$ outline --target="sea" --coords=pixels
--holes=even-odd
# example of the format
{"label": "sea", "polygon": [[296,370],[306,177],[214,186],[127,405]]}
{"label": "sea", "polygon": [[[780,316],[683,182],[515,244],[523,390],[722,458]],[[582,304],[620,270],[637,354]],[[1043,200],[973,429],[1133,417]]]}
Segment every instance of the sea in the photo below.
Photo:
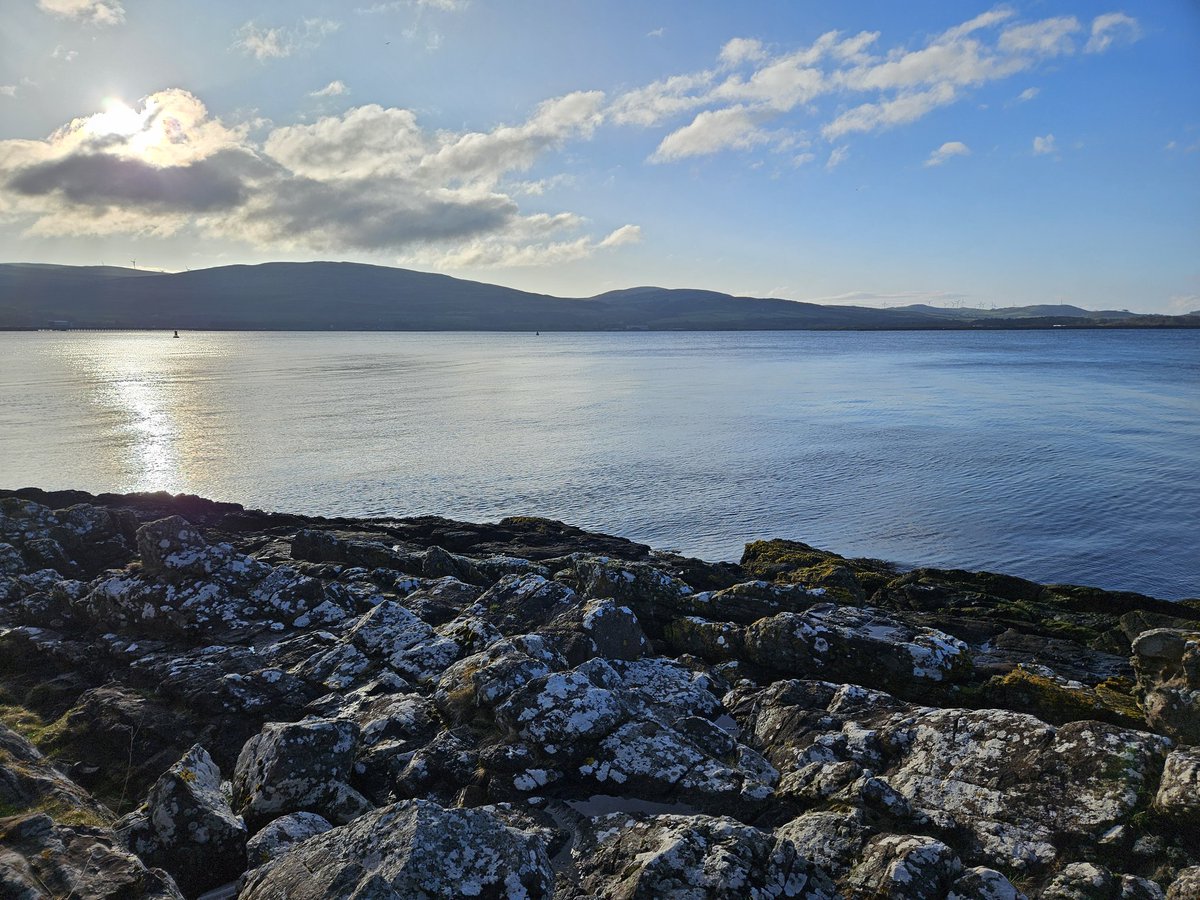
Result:
{"label": "sea", "polygon": [[1041,581],[1085,584],[1175,599],[1200,596],[1200,330],[1050,330],[1045,331],[636,333],[308,333],[70,331],[0,334],[0,487],[193,493],[259,508],[322,515],[390,517],[432,514],[473,521],[537,514],[711,560],[737,560],[746,541],[780,536],[851,556],[882,558],[899,564],[994,570]]}

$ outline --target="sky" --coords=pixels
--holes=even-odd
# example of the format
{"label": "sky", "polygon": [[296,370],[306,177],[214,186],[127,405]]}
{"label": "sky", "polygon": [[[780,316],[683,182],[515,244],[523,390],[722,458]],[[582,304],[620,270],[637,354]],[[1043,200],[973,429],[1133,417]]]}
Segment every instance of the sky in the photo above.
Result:
{"label": "sky", "polygon": [[275,0],[7,0],[0,12],[0,261],[124,265],[167,270],[280,260],[346,260],[421,269],[569,297],[647,284],[875,307],[922,303],[983,307],[1047,303],[1174,313],[1200,309],[1200,3],[1195,0],[974,2],[784,2],[511,0]]}

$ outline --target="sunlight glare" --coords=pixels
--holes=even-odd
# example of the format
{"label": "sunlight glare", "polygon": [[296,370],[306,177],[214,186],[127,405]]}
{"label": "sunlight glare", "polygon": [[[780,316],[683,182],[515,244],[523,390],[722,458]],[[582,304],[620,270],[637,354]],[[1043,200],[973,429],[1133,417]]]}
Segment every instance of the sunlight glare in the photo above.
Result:
{"label": "sunlight glare", "polygon": [[145,119],[150,110],[140,114],[118,98],[106,98],[103,102],[105,111],[92,116],[88,122],[88,129],[98,136],[118,135],[128,137],[143,129]]}

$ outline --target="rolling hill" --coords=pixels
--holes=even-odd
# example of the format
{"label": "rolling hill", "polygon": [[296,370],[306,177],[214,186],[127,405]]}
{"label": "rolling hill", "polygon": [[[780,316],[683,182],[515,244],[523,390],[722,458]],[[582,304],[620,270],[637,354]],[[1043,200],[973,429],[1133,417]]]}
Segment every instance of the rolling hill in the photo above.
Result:
{"label": "rolling hill", "polygon": [[327,262],[277,263],[165,273],[115,267],[82,267],[29,264],[0,264],[0,329],[123,328],[285,330],[502,330],[506,331],[912,329],[1114,326],[1200,326],[1200,316],[1140,316],[1126,312],[1094,313],[1074,307],[1034,306],[995,310],[944,309],[920,305],[889,309],[814,304],[780,299],[737,297],[712,291],[637,287],[580,299],[561,298],[429,273],[365,264]]}

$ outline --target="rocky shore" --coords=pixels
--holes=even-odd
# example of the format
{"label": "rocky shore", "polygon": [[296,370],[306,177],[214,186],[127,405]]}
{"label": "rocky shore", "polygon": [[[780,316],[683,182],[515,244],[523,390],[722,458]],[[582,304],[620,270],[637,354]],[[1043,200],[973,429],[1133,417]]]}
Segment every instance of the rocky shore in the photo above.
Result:
{"label": "rocky shore", "polygon": [[535,517],[478,525],[441,519],[335,520],[259,512],[185,496],[0,491],[0,897],[440,898],[900,898],[1128,900],[1200,897],[1200,601],[1167,602],[1136,594],[1036,583],[996,574],[894,567],[779,540],[749,543],[740,564],[703,562]]}

